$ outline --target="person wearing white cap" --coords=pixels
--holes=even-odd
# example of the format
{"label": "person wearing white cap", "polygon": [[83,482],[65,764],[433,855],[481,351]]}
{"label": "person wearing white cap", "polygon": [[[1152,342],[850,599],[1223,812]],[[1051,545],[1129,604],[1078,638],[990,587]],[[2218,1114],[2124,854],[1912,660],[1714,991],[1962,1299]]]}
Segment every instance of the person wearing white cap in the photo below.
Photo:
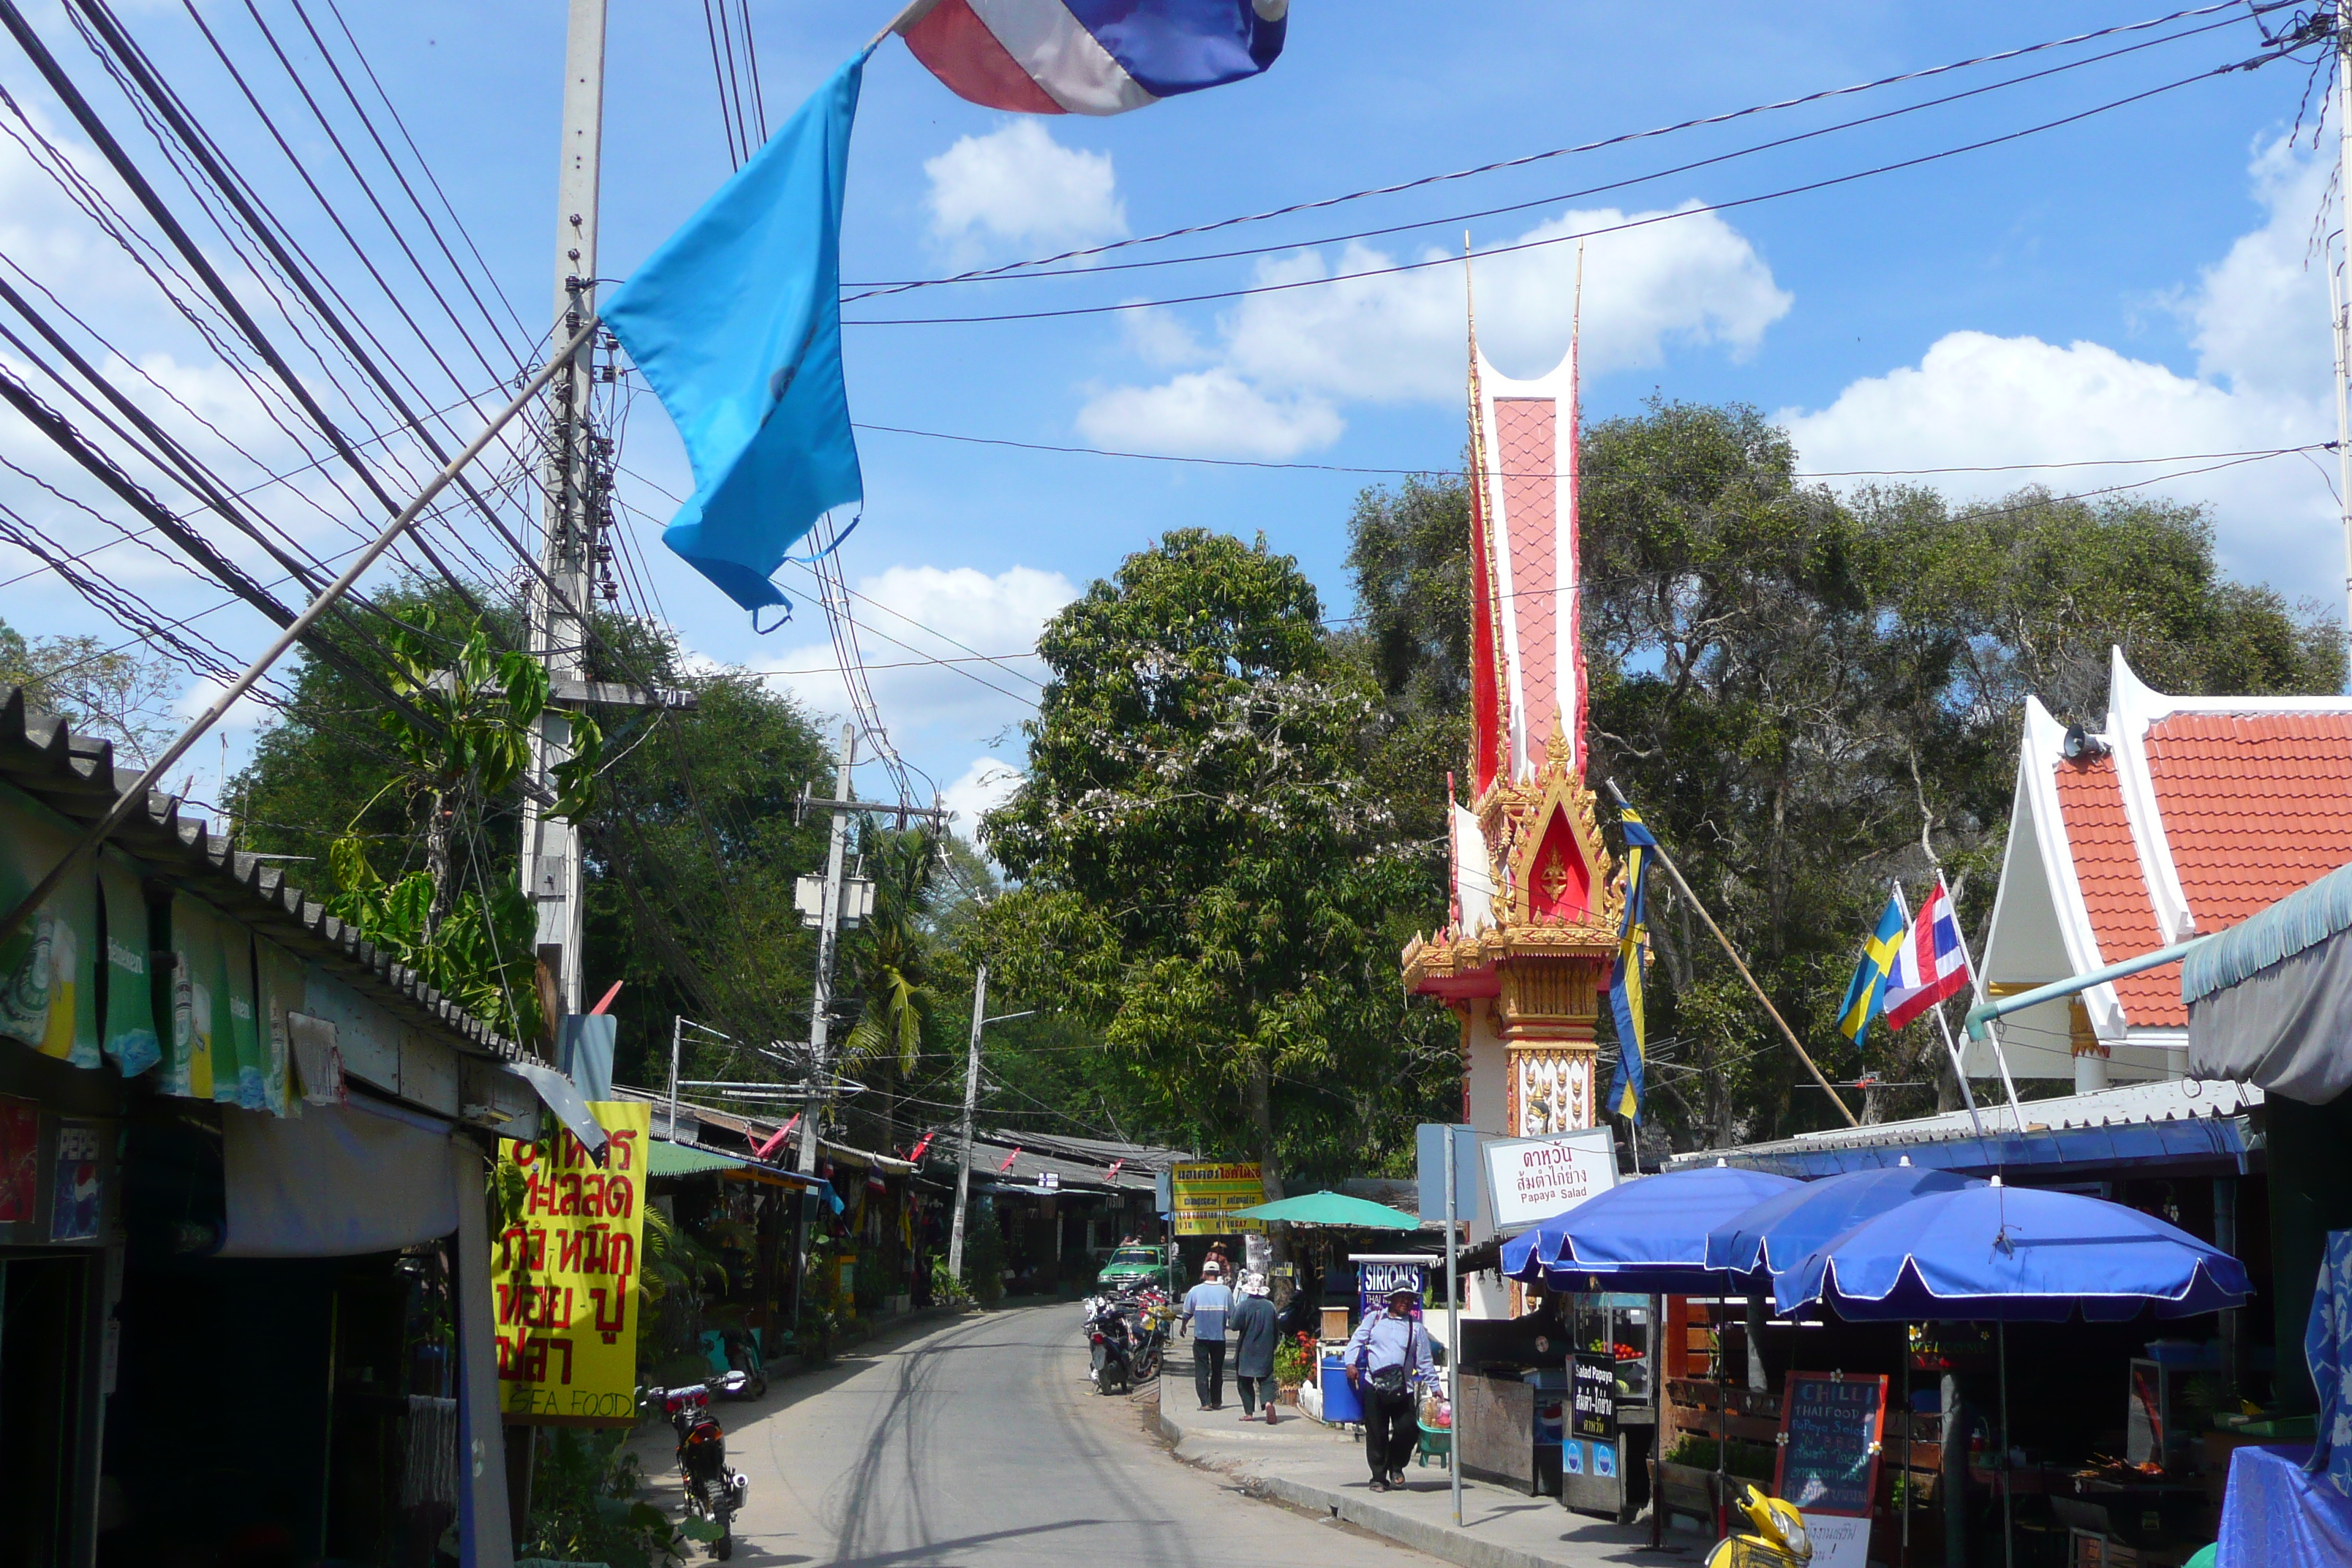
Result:
{"label": "person wearing white cap", "polygon": [[1194,1380],[1201,1410],[1222,1409],[1226,1321],[1234,1303],[1233,1293],[1223,1281],[1220,1265],[1213,1258],[1203,1266],[1202,1279],[1185,1294],[1180,1316],[1194,1337]]}

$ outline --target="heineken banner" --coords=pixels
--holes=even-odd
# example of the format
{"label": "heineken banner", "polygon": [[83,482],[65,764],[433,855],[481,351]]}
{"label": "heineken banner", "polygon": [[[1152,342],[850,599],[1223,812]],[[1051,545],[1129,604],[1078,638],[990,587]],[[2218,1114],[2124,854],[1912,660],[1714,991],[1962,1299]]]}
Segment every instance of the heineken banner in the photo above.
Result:
{"label": "heineken banner", "polygon": [[492,1276],[497,1318],[501,1408],[509,1419],[530,1424],[630,1426],[635,1421],[636,1342],[641,1298],[638,1277],[651,1108],[645,1102],[589,1101],[588,1110],[609,1136],[605,1165],[599,1170],[577,1138],[560,1128],[536,1144],[501,1140],[501,1163],[517,1167],[523,1180],[523,1204],[495,1242]]}
{"label": "heineken banner", "polygon": [[1265,1201],[1259,1163],[1198,1163],[1174,1164],[1171,1169],[1173,1230],[1177,1236],[1216,1236],[1264,1230],[1263,1222],[1232,1218],[1234,1211],[1256,1206]]}

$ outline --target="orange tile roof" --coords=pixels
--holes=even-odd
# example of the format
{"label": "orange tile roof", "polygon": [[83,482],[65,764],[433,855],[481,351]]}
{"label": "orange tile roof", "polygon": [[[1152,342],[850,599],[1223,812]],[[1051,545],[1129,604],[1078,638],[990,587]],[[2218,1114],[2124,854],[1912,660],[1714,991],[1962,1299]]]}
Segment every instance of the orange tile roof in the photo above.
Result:
{"label": "orange tile roof", "polygon": [[2179,881],[2200,933],[2226,929],[2352,859],[2352,714],[2306,712],[2261,715],[2177,713],[2151,724],[2145,739],[2149,771]]}
{"label": "orange tile roof", "polygon": [[[2116,764],[2111,755],[2058,763],[2054,780],[2063,824],[2101,962],[2113,963],[2164,945],[2130,830]],[[2114,984],[2129,1024],[2145,1027],[2186,1027],[2188,1013],[2180,1001],[2178,963],[2119,979]]]}

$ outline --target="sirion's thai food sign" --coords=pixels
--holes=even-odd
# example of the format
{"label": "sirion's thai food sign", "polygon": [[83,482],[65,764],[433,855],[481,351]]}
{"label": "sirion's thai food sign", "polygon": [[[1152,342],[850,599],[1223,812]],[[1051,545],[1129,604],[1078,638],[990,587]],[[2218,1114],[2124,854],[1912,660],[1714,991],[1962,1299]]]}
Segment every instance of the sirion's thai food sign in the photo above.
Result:
{"label": "sirion's thai food sign", "polygon": [[1612,1131],[1604,1126],[1542,1139],[1495,1140],[1483,1142],[1492,1213],[1498,1233],[1508,1234],[1528,1228],[1567,1211],[1615,1184],[1617,1173]]}

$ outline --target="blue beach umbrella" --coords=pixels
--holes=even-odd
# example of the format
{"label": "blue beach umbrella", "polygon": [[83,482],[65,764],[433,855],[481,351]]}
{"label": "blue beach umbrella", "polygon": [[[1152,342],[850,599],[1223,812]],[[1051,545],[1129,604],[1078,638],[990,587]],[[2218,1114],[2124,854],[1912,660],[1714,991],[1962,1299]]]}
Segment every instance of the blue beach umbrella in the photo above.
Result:
{"label": "blue beach umbrella", "polygon": [[2064,1321],[2079,1310],[2087,1321],[2120,1321],[2152,1305],[2158,1318],[2184,1317],[2241,1305],[2252,1290],[2239,1260],[2158,1218],[2122,1205],[2073,1193],[2005,1186],[1996,1182],[1924,1194],[1854,1226],[1775,1278],[1775,1306],[1782,1315],[1827,1305],[1847,1321]]}
{"label": "blue beach umbrella", "polygon": [[1853,1172],[1807,1183],[1769,1197],[1707,1234],[1706,1259],[1708,1266],[1750,1280],[1750,1289],[1759,1292],[1769,1288],[1769,1278],[1796,1267],[1810,1254],[1861,1223],[1925,1194],[1987,1185],[1983,1180],[1937,1169],[1912,1166],[1906,1163]]}
{"label": "blue beach umbrella", "polygon": [[1720,1165],[1659,1174],[1622,1184],[1507,1242],[1502,1251],[1502,1270],[1512,1279],[1565,1291],[1622,1291],[1640,1294],[1705,1294],[1727,1288],[1727,1277],[1706,1267],[1708,1232],[1762,1202],[1804,1185],[1790,1177]]}

